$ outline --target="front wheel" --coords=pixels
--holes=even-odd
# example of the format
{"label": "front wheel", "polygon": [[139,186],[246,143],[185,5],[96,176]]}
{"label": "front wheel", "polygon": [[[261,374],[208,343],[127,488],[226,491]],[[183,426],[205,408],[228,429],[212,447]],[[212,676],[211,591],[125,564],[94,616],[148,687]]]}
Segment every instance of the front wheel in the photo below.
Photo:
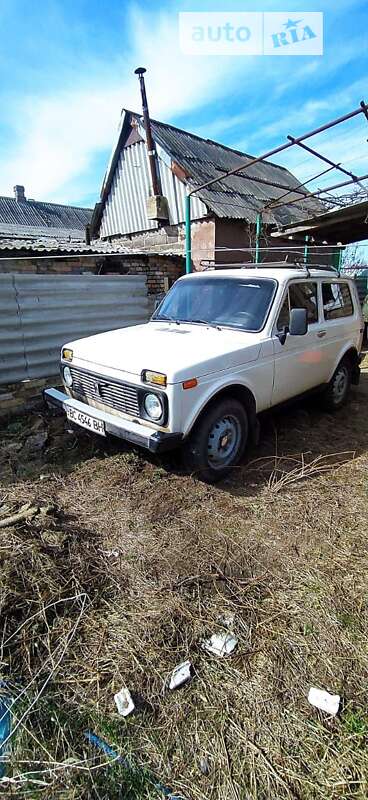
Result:
{"label": "front wheel", "polygon": [[190,469],[206,482],[214,483],[224,478],[239,461],[244,453],[248,437],[248,417],[244,406],[235,399],[229,398],[219,401],[204,412],[189,437],[184,447],[185,460]]}
{"label": "front wheel", "polygon": [[351,362],[345,357],[338,366],[331,380],[323,394],[323,404],[325,409],[329,411],[335,411],[342,407],[346,402],[350,391],[352,379],[352,369]]}

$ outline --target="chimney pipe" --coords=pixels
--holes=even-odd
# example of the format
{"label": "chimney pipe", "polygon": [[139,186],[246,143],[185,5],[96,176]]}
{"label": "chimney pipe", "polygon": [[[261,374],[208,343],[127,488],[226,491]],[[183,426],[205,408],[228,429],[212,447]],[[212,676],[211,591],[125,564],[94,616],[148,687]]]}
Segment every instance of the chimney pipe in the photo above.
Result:
{"label": "chimney pipe", "polygon": [[25,189],[23,185],[15,185],[14,188],[14,194],[16,202],[25,202],[26,200],[25,193]]}
{"label": "chimney pipe", "polygon": [[159,170],[157,162],[157,155],[154,142],[152,136],[147,99],[144,78],[143,76],[146,71],[145,67],[135,69],[135,73],[139,78],[142,102],[143,116],[144,124],[146,135],[146,140],[149,162],[151,176],[153,195],[157,196],[162,194]]}

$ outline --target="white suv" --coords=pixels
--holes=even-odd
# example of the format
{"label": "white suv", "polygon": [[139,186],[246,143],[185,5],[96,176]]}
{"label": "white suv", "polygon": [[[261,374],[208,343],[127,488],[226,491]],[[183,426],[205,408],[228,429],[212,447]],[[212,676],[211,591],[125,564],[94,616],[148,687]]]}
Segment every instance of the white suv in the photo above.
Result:
{"label": "white suv", "polygon": [[363,320],[355,283],[326,268],[307,268],[289,265],[264,264],[244,268],[201,272],[180,278],[165,297],[147,324],[112,331],[72,342],[62,348],[61,371],[66,393],[50,388],[43,393],[48,404],[62,407],[70,421],[102,436],[112,434],[156,452],[184,446],[187,465],[208,482],[220,479],[242,458],[248,440],[258,440],[258,416],[260,412],[313,390],[320,390],[324,406],[331,410],[338,409],[346,400],[351,383],[358,383]]}

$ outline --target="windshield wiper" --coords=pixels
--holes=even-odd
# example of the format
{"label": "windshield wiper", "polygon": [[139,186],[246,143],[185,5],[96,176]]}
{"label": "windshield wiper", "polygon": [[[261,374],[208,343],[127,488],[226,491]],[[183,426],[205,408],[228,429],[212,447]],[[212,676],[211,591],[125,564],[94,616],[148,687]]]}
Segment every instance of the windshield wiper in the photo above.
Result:
{"label": "windshield wiper", "polygon": [[169,321],[174,323],[178,325],[180,324],[181,320],[179,320],[169,316],[165,316],[161,315],[160,316],[154,317],[153,316],[152,321]]}
{"label": "windshield wiper", "polygon": [[212,323],[206,320],[200,319],[190,319],[186,320],[184,319],[179,321],[183,322],[197,324],[202,324],[212,328],[214,328],[218,330],[221,330],[220,326],[214,323]]}

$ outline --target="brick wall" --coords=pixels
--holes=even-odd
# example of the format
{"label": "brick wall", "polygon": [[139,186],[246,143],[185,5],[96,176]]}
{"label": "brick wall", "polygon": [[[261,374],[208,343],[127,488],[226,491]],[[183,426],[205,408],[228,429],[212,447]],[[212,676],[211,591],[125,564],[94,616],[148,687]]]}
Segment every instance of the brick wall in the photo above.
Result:
{"label": "brick wall", "polygon": [[[225,252],[216,252],[215,262],[224,264],[254,261],[256,240],[255,227],[241,220],[216,219],[216,248],[224,247],[229,249]],[[304,249],[305,244],[303,240],[299,241],[272,237],[268,226],[264,226],[260,240],[260,261],[284,261],[287,255],[289,263],[294,260],[303,261]],[[314,247],[308,254],[308,263],[329,265],[332,263],[331,248],[326,251],[322,248]],[[292,251],[291,247],[297,248]]]}
{"label": "brick wall", "polygon": [[[154,230],[120,236],[112,237],[112,241],[120,241],[124,246],[133,249],[143,248],[149,254],[154,251],[155,255],[159,253],[168,257],[175,255],[185,257],[185,227],[184,222],[176,225],[164,226]],[[214,259],[215,235],[216,218],[209,218],[193,221],[191,233],[192,241],[192,259],[194,270],[200,270],[204,267],[200,265],[202,260],[210,260]]]}
{"label": "brick wall", "polygon": [[94,274],[99,271],[102,261],[100,255],[90,257],[76,256],[72,258],[56,258],[51,255],[49,258],[40,258],[24,253],[22,257],[0,257],[0,273],[20,273],[43,274],[75,274],[90,273]]}
{"label": "brick wall", "polygon": [[152,255],[147,254],[142,256],[121,256],[119,265],[113,266],[107,260],[100,274],[115,274],[122,271],[126,274],[146,274],[148,291],[148,295],[155,295],[166,291],[185,271],[184,259],[176,256]]}
{"label": "brick wall", "polygon": [[64,259],[51,257],[46,259],[30,256],[26,258],[0,258],[0,273],[45,274],[81,274],[85,273],[98,274],[147,274],[148,294],[157,294],[167,290],[172,284],[185,270],[183,258],[172,256],[147,254],[141,255],[122,255],[97,255],[90,258],[76,257]]}
{"label": "brick wall", "polygon": [[215,258],[215,243],[216,231],[218,220],[210,219],[192,223],[191,240],[192,260],[194,269],[200,272],[203,268],[202,261],[213,261]]}
{"label": "brick wall", "polygon": [[180,254],[184,254],[185,232],[185,225],[182,223],[175,225],[163,225],[156,229],[111,237],[111,241],[120,241],[125,247],[133,249],[142,249],[149,253],[149,251],[162,252],[173,252]]}

